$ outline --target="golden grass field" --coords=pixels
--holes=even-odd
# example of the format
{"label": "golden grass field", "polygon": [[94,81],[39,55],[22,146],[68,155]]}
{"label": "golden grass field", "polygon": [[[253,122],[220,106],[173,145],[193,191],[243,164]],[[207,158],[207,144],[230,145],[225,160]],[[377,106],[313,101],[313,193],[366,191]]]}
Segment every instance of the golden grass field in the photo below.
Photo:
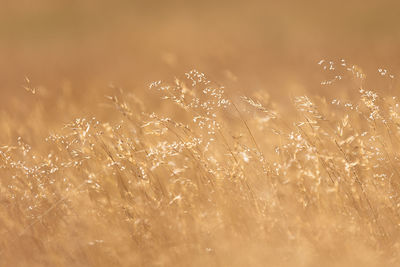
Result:
{"label": "golden grass field", "polygon": [[400,266],[400,100],[398,76],[400,65],[400,37],[397,1],[129,1],[125,0],[111,1],[16,1],[0,0],[0,266],[380,266]]}

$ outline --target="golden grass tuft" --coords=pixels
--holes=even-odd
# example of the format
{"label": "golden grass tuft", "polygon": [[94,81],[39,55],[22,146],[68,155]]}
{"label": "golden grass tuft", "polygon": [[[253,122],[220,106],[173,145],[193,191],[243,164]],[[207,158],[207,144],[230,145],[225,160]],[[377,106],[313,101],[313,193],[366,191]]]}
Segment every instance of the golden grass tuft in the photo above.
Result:
{"label": "golden grass tuft", "polygon": [[[154,82],[147,93],[159,96],[157,112],[148,108],[146,103],[133,94],[118,89],[116,95],[107,96],[110,120],[102,121],[91,115],[73,120],[41,141],[36,140],[34,133],[48,126],[41,118],[45,110],[38,110],[33,118],[35,123],[19,126],[24,136],[15,136],[15,143],[0,146],[0,266],[399,266],[400,202],[399,187],[400,103],[397,95],[390,90],[373,91],[365,87],[365,77],[360,68],[341,61],[337,63],[321,61],[320,66],[336,73],[322,84],[334,88],[345,80],[351,91],[346,99],[329,99],[315,94],[292,97],[293,108],[284,108],[273,102],[265,92],[257,92],[251,96],[241,96],[208,79],[203,73],[194,70],[171,82]],[[11,134],[18,124],[12,117],[3,121],[1,127]],[[378,74],[387,77],[390,84],[395,78],[384,69]]]}

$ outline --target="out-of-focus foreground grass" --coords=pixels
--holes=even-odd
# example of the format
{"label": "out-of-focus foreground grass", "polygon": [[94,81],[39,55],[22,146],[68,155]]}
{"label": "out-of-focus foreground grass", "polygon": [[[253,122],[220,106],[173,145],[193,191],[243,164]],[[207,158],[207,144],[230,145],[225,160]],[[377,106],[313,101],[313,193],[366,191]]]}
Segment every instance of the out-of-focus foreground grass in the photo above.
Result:
{"label": "out-of-focus foreground grass", "polygon": [[400,7],[396,1],[278,1],[111,1],[0,1],[0,265],[9,266],[314,266],[395,266],[399,264],[399,131],[398,81],[400,36],[397,13]]}

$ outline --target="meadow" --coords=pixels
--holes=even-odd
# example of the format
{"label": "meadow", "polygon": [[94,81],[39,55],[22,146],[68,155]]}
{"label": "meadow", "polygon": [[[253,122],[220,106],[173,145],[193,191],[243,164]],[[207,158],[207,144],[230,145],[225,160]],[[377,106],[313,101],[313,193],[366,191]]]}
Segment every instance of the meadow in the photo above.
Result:
{"label": "meadow", "polygon": [[400,172],[400,109],[397,50],[400,40],[396,28],[395,2],[382,3],[350,1],[344,11],[340,2],[328,6],[316,3],[304,5],[288,1],[277,4],[260,2],[256,4],[215,2],[183,4],[179,1],[156,5],[121,0],[114,3],[86,1],[69,3],[41,0],[35,6],[28,2],[17,3],[4,1],[5,9],[0,10],[0,105],[0,266],[398,266],[400,262]]}

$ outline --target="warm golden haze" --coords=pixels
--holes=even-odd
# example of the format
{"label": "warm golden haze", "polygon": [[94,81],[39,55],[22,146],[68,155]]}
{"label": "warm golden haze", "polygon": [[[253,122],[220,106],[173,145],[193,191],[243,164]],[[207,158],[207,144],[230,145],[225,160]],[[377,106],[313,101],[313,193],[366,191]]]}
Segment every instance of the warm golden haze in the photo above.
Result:
{"label": "warm golden haze", "polygon": [[42,1],[0,1],[0,247],[0,266],[341,266],[400,266],[400,198],[399,191],[400,101],[398,77],[400,37],[398,29],[398,1],[242,1]]}

